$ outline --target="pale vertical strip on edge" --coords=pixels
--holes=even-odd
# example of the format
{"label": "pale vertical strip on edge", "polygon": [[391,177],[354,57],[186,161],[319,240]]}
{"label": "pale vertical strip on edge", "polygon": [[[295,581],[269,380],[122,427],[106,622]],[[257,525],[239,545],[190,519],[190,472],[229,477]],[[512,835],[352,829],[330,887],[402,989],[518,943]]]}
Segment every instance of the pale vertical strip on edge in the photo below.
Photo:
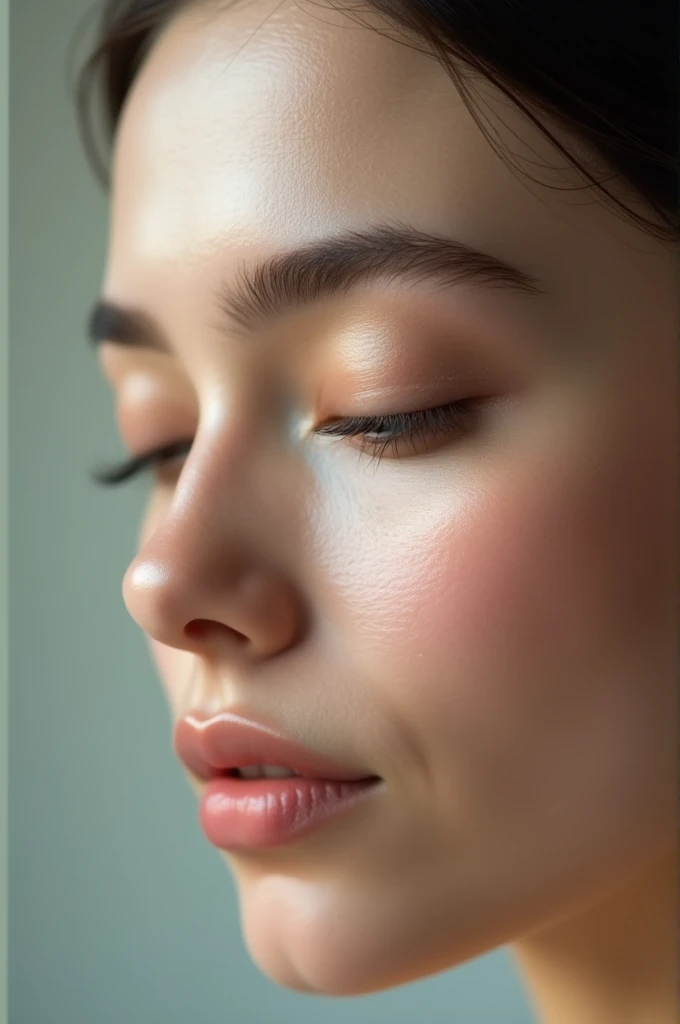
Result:
{"label": "pale vertical strip on edge", "polygon": [[8,522],[9,484],[8,478],[9,416],[8,402],[9,342],[9,296],[8,292],[9,250],[9,0],[0,0],[0,1024],[8,1024],[8,847],[9,840],[8,819],[8,714],[9,682],[8,621],[9,606],[8,593]]}

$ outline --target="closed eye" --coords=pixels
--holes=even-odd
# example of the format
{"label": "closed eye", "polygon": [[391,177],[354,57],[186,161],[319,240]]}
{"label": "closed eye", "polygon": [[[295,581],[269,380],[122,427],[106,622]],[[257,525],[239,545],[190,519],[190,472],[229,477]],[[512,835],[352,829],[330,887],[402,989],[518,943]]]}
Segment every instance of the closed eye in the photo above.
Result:
{"label": "closed eye", "polygon": [[91,478],[97,483],[103,485],[114,485],[122,483],[156,466],[167,464],[188,454],[194,441],[180,441],[153,449],[143,454],[133,456],[124,462],[107,467],[101,467],[91,471]]}
{"label": "closed eye", "polygon": [[466,432],[473,426],[481,399],[464,399],[424,410],[373,417],[349,417],[316,429],[318,434],[345,437],[361,437],[360,448],[362,452],[368,451],[378,455],[378,459],[388,451],[399,456],[403,444],[417,453],[419,444],[426,444],[435,436],[449,437],[454,433]]}
{"label": "closed eye", "polygon": [[[339,437],[360,437],[360,451],[376,453],[379,459],[389,450],[399,455],[402,444],[410,447],[417,453],[419,443],[426,443],[434,436],[447,436],[469,430],[474,424],[481,399],[464,399],[424,410],[372,417],[349,417],[317,427],[315,434]],[[122,483],[154,467],[166,465],[187,455],[193,442],[186,440],[162,446],[131,458],[119,464],[92,470],[91,477],[96,483],[107,486]]]}

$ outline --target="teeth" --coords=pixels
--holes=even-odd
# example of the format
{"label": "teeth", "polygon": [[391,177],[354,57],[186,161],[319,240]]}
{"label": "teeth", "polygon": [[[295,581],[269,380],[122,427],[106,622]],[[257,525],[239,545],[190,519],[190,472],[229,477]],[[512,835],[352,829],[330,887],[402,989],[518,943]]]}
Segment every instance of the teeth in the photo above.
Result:
{"label": "teeth", "polygon": [[278,778],[297,777],[297,773],[283,767],[264,765],[253,765],[251,766],[245,766],[237,769],[238,775],[244,779],[273,778]]}

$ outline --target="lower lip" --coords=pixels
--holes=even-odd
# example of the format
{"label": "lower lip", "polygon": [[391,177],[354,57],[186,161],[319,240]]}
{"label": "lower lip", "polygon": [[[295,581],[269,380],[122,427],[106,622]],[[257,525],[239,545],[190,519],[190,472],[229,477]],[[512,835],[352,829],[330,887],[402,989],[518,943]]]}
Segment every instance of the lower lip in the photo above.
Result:
{"label": "lower lip", "polygon": [[277,846],[298,838],[349,809],[375,788],[381,779],[368,779],[346,782],[304,778],[265,778],[250,780],[222,776],[208,782],[200,800],[199,815],[200,824],[209,842],[221,849],[234,850],[253,849]]}

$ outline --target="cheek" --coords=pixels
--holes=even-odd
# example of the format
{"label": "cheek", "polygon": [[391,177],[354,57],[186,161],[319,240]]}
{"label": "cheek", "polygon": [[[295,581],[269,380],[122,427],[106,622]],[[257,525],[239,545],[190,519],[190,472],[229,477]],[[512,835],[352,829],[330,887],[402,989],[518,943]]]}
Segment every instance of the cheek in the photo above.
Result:
{"label": "cheek", "polygon": [[[383,747],[403,754],[405,735],[417,759],[411,761],[406,786],[437,787],[443,819],[501,823],[550,824],[562,813],[562,827],[593,820],[608,807],[614,820],[622,821],[634,787],[640,801],[640,821],[658,813],[659,780],[671,777],[674,742],[672,695],[673,612],[678,592],[670,572],[676,532],[668,509],[674,477],[667,449],[656,459],[636,458],[625,435],[611,436],[600,449],[572,437],[561,451],[492,468],[485,484],[464,500],[454,486],[438,494],[428,485],[428,503],[397,501],[378,531],[352,523],[354,577],[344,574],[343,612],[351,641],[352,677],[371,682],[391,733]],[[489,822],[479,821],[482,806]]]}

